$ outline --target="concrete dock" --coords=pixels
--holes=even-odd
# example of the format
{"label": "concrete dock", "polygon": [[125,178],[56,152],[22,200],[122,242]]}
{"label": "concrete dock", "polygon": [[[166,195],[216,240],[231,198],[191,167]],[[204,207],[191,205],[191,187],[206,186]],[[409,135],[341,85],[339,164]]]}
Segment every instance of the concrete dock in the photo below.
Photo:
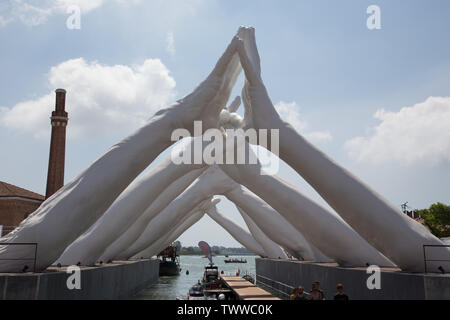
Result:
{"label": "concrete dock", "polygon": [[283,294],[288,297],[294,287],[301,285],[309,292],[314,281],[320,281],[320,288],[324,291],[326,299],[332,299],[336,292],[336,284],[342,283],[348,296],[353,300],[450,300],[450,274],[439,274],[407,273],[395,268],[380,268],[380,288],[369,288],[367,284],[370,276],[366,268],[348,268],[340,267],[334,263],[317,263],[302,261],[263,259],[259,257],[256,261],[256,279],[258,284]]}
{"label": "concrete dock", "polygon": [[150,286],[158,281],[159,273],[159,260],[150,260],[120,261],[93,267],[80,267],[80,277],[81,289],[69,289],[67,285],[67,281],[72,274],[67,273],[67,268],[50,267],[45,272],[39,273],[7,274],[0,274],[0,300],[83,300],[92,299],[97,300],[120,299],[126,299],[130,298],[142,290]]}
{"label": "concrete dock", "polygon": [[256,286],[250,282],[243,279],[243,278],[236,276],[224,276],[220,278],[222,278],[227,286],[239,297],[239,300],[281,300],[278,298],[273,296],[266,291]]}

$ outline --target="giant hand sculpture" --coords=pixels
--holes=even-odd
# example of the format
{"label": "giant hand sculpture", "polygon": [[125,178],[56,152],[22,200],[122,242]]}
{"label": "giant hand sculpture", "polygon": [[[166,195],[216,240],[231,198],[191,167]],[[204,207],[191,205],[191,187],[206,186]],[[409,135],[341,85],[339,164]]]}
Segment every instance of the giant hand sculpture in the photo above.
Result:
{"label": "giant hand sculpture", "polygon": [[237,208],[244,220],[250,232],[253,237],[261,246],[266,254],[267,257],[273,259],[286,259],[288,258],[286,254],[280,246],[268,238],[260,228],[256,224],[241,208],[237,207]]}
{"label": "giant hand sculpture", "polygon": [[224,195],[237,206],[246,212],[263,232],[273,241],[277,243],[287,250],[294,257],[310,261],[325,262],[331,262],[331,259],[327,257],[316,248],[307,242],[305,238],[280,214],[253,193],[240,186]]}
{"label": "giant hand sculpture", "polygon": [[[239,60],[235,54],[236,47],[242,44],[239,39],[234,38],[207,79],[189,95],[157,113],[140,129],[114,146],[77,177],[71,181],[46,201],[15,230],[1,240],[10,243],[38,243],[38,252],[36,266],[38,270],[44,269],[57,259],[68,245],[89,228],[105,211],[138,174],[142,171],[165,149],[171,145],[170,137],[173,130],[180,128],[191,130],[195,120],[203,120],[203,128],[216,126],[219,115],[226,103],[240,70]],[[7,259],[27,259],[34,256],[34,248],[26,246],[1,246],[0,251],[0,272],[21,272],[26,262],[22,260],[3,260]]]}
{"label": "giant hand sculpture", "polygon": [[219,212],[216,206],[207,211],[208,215],[228,232],[234,239],[240,243],[246,248],[258,255],[262,257],[266,257],[267,255],[261,245],[254,239],[252,235],[234,222]]}
{"label": "giant hand sculpture", "polygon": [[[111,206],[98,220],[95,225],[80,237],[67,248],[57,262],[63,265],[73,265],[81,262],[85,265],[93,265],[108,246],[117,239],[117,235],[121,235],[122,246],[116,250],[113,256],[124,250],[136,240],[150,220],[164,208],[195,180],[207,167],[187,173],[203,165],[190,165],[186,164],[176,165],[172,162],[171,155],[168,157],[142,177],[135,180],[116,200]],[[182,153],[190,151],[198,138],[192,139],[180,152]],[[162,193],[164,189],[170,185],[172,181],[178,181],[176,185],[172,184],[168,192]],[[154,206],[150,206],[158,196],[158,200]],[[103,261],[107,261],[113,257],[108,257]]]}
{"label": "giant hand sculpture", "polygon": [[[200,219],[208,209],[220,201],[215,199],[210,198],[196,205],[190,212],[183,211],[181,217],[173,224],[168,226],[163,235],[159,238],[154,237],[155,230],[161,227],[161,219],[165,217],[159,214],[147,227],[136,242],[115,258],[120,259],[127,259],[136,255],[139,256],[139,252],[145,251],[145,256],[150,257],[157,254],[169,244],[178,238],[180,230],[186,230]],[[174,236],[176,238],[172,240]]]}
{"label": "giant hand sculpture", "polygon": [[[441,241],[434,236],[420,224],[406,216],[380,195],[307,141],[291,126],[280,119],[269,97],[260,75],[260,62],[253,28],[248,28],[239,35],[244,41],[244,48],[239,47],[239,53],[246,77],[246,81],[242,94],[245,110],[245,118],[246,126],[258,129],[270,129],[275,128],[280,130],[280,157],[293,168],[327,201],[330,206],[365,239],[404,270],[413,271],[423,271],[424,267],[423,258],[423,245],[442,245]],[[437,270],[439,263],[429,263],[428,270]],[[441,259],[450,259],[450,248],[446,253],[442,251]]]}
{"label": "giant hand sculpture", "polygon": [[171,183],[169,187],[162,193],[156,199],[133,224],[129,229],[106,248],[98,260],[105,261],[109,261],[128,248],[141,236],[149,222],[173,200],[177,197],[202,173],[203,169],[197,169],[187,174],[175,181]]}
{"label": "giant hand sculpture", "polygon": [[176,240],[186,231],[192,226],[200,220],[206,213],[199,211],[186,218],[183,222],[179,223],[175,230],[171,231],[169,235],[163,238],[152,244],[146,249],[138,253],[131,258],[139,259],[137,258],[150,258],[161,251]]}
{"label": "giant hand sculpture", "polygon": [[[220,165],[221,169],[235,181],[245,186],[268,203],[274,209],[286,218],[310,243],[342,266],[364,266],[368,263],[383,266],[392,266],[392,263],[360,237],[350,226],[338,216],[304,195],[278,177],[264,174],[259,162],[254,165],[246,164]],[[252,152],[250,147],[247,143],[240,140],[243,145],[237,148],[246,148],[248,152]],[[236,144],[227,142],[227,146],[235,146]],[[233,139],[231,136],[228,140]]]}
{"label": "giant hand sculpture", "polygon": [[[191,210],[201,202],[217,194],[225,193],[238,185],[231,180],[219,169],[215,167],[210,167],[186,190],[155,217],[150,222],[142,234],[132,245],[133,255],[138,252],[143,250],[148,247],[150,243],[154,242],[165,234],[166,230],[170,230],[172,226],[182,220],[185,213]],[[120,254],[119,258],[124,258]],[[106,256],[102,256],[102,261]]]}

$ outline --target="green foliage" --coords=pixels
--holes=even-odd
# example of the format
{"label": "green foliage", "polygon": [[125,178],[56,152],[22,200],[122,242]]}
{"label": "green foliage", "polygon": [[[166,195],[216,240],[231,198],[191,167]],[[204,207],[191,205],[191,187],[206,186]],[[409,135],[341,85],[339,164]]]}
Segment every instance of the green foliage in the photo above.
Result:
{"label": "green foliage", "polygon": [[424,220],[424,224],[430,229],[433,234],[440,238],[445,237],[450,237],[450,206],[441,203],[431,204],[430,209],[416,210]]}

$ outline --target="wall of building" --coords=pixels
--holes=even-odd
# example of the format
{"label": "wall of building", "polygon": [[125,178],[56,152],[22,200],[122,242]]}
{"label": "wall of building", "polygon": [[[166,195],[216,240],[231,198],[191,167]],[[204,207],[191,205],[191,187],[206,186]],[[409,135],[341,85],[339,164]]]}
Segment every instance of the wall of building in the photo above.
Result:
{"label": "wall of building", "polygon": [[156,260],[142,260],[108,265],[101,267],[81,269],[81,290],[69,290],[67,287],[67,280],[71,275],[65,272],[49,272],[37,274],[0,274],[0,300],[14,300],[18,299],[25,300],[74,300],[97,299],[127,299],[133,296],[142,290],[150,286],[158,281],[159,273],[159,262]]}
{"label": "wall of building", "polygon": [[327,299],[332,299],[336,291],[336,284],[341,283],[345,286],[345,291],[351,299],[358,300],[402,300],[407,299],[411,300],[438,299],[450,299],[450,274],[443,275],[435,274],[413,274],[396,271],[382,270],[381,275],[381,290],[369,290],[367,286],[367,280],[369,276],[364,268],[342,268],[330,265],[291,261],[264,259],[256,259],[257,284],[266,285],[273,290],[290,294],[293,287],[301,285],[309,292],[314,281],[319,281]]}
{"label": "wall of building", "polygon": [[37,209],[41,205],[42,201],[36,200],[30,200],[16,197],[18,198],[10,197],[12,198],[0,198],[0,225],[4,225],[3,232],[3,236],[8,232],[12,231],[11,229],[19,225],[26,217]]}

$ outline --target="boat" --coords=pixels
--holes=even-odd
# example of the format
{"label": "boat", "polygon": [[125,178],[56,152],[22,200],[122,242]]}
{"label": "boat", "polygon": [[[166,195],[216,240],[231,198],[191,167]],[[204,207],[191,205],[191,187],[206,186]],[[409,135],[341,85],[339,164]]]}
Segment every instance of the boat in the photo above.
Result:
{"label": "boat", "polygon": [[[205,255],[209,260],[209,264],[204,267],[204,273],[202,279],[198,281],[198,283],[191,287],[185,300],[230,300],[234,298],[233,292],[228,288],[226,286],[220,276],[218,268],[213,262],[212,257],[210,246],[206,242],[202,241],[199,243],[199,247],[204,251]],[[185,299],[180,298],[181,301]]]}
{"label": "boat", "polygon": [[220,285],[220,281],[221,281],[219,274],[218,267],[215,265],[212,264],[205,266],[205,269],[204,274],[202,280],[203,287],[206,289],[216,289],[221,286]]}
{"label": "boat", "polygon": [[205,300],[205,295],[203,291],[203,287],[200,282],[190,288],[188,294],[188,300]]}
{"label": "boat", "polygon": [[227,263],[247,263],[247,260],[245,259],[225,259],[224,262]]}
{"label": "boat", "polygon": [[158,254],[158,258],[160,262],[159,275],[162,276],[175,276],[180,274],[181,269],[180,267],[179,256],[177,253],[177,248],[173,245],[171,245]]}

